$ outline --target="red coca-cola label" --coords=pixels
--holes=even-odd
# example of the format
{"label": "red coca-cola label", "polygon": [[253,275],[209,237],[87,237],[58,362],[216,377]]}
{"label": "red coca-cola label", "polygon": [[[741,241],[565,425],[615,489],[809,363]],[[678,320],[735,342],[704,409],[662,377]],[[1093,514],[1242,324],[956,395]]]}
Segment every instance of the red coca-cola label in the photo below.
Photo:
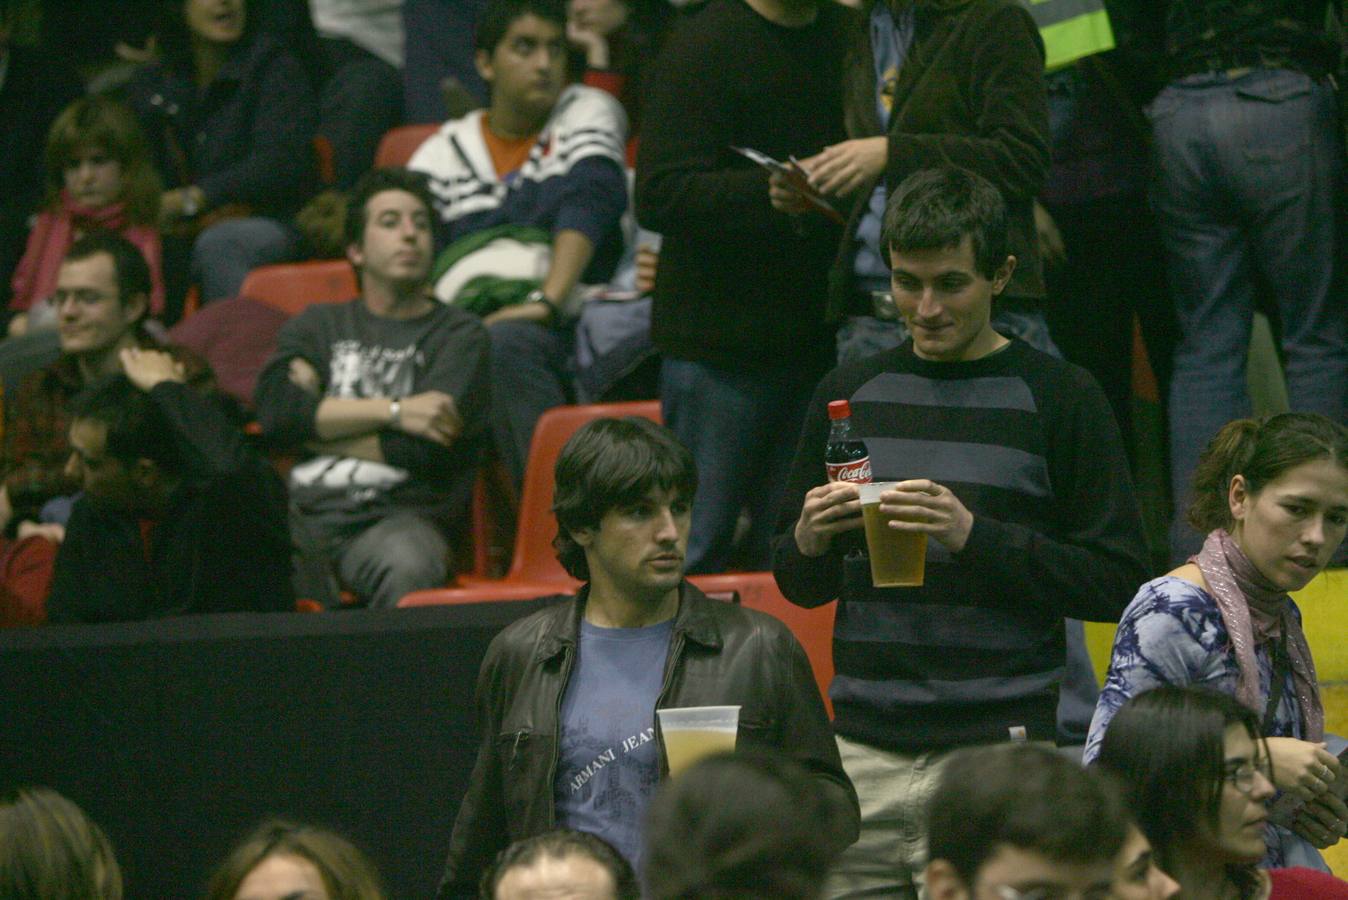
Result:
{"label": "red coca-cola label", "polygon": [[870,460],[868,456],[861,459],[840,464],[826,463],[827,476],[830,481],[841,481],[857,483],[869,483],[874,479]]}

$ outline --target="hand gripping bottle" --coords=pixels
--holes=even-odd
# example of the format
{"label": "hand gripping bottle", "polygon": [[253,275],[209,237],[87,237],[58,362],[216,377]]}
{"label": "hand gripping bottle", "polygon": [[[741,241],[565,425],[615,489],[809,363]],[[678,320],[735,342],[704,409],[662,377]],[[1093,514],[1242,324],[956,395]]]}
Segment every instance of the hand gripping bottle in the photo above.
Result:
{"label": "hand gripping bottle", "polygon": [[847,400],[836,400],[828,403],[827,409],[831,424],[825,451],[825,462],[829,481],[845,481],[857,483],[868,483],[872,481],[872,469],[868,451],[864,442],[851,434],[850,406]]}

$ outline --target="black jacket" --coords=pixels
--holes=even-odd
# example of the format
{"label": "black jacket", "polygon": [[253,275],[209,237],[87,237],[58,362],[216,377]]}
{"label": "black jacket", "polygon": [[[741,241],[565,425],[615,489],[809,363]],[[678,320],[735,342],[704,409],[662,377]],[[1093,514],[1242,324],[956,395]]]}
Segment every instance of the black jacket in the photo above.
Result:
{"label": "black jacket", "polygon": [[[1000,191],[1008,207],[1008,252],[1018,259],[1004,297],[1038,301],[1046,295],[1031,204],[1042,188],[1050,165],[1050,138],[1046,91],[1043,80],[1044,53],[1042,39],[1027,9],[1013,0],[925,0],[918,7],[915,39],[895,84],[888,130],[888,158],[883,177],[888,195],[909,175],[934,166],[957,166],[983,176]],[[870,312],[870,304],[853,290],[856,231],[877,181],[858,191],[840,250],[829,276],[829,319]],[[857,137],[881,133],[874,114],[875,87],[873,53],[867,37],[849,66],[849,125]]]}
{"label": "black jacket", "polygon": [[[477,897],[477,880],[496,853],[516,840],[550,830],[555,824],[553,783],[559,754],[558,710],[573,664],[587,587],[577,598],[540,611],[507,627],[491,644],[480,671],[476,700],[483,739],[467,793],[457,815],[439,897]],[[684,582],[657,708],[741,704],[738,748],[769,748],[788,754],[817,776],[836,801],[835,847],[840,850],[856,840],[859,815],[855,791],[842,768],[834,738],[805,653],[787,627],[769,615],[707,598],[700,590]]]}
{"label": "black jacket", "polygon": [[260,34],[240,42],[205,91],[199,93],[189,73],[164,63],[144,69],[128,84],[125,98],[147,133],[155,152],[158,169],[167,186],[176,187],[195,184],[205,193],[207,210],[225,204],[246,204],[261,213],[285,215],[297,209],[315,185],[317,168],[311,144],[317,127],[317,104],[302,66],[268,35]]}
{"label": "black jacket", "polygon": [[47,609],[50,622],[97,622],[139,620],[188,613],[293,610],[294,601],[290,578],[290,543],[284,485],[269,464],[257,454],[214,398],[203,396],[187,385],[165,381],[150,392],[186,467],[171,497],[168,512],[146,540],[139,520],[84,495],[74,506],[56,561]]}

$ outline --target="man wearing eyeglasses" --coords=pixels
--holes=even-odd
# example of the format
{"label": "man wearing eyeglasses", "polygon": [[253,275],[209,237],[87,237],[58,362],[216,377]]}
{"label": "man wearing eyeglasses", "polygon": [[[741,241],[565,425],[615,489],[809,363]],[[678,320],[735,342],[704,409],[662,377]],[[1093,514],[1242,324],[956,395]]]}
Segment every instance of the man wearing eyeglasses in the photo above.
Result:
{"label": "man wearing eyeglasses", "polygon": [[204,390],[213,378],[203,359],[182,348],[164,348],[143,326],[149,311],[151,272],[139,249],[124,237],[110,232],[91,232],[73,243],[61,264],[52,298],[57,317],[61,356],[54,362],[5,387],[5,426],[0,458],[0,529],[8,540],[0,539],[4,573],[0,588],[0,625],[29,625],[42,623],[55,553],[65,536],[65,527],[79,483],[68,474],[70,410],[75,397],[92,382],[121,370],[120,351],[132,348],[170,350],[188,384]]}
{"label": "man wearing eyeglasses", "polygon": [[1126,812],[1116,792],[1100,775],[1045,747],[1026,744],[1001,744],[961,750],[951,756],[929,805],[927,826],[930,857],[925,876],[929,900],[1107,900],[1112,897],[1113,866],[1127,835]]}

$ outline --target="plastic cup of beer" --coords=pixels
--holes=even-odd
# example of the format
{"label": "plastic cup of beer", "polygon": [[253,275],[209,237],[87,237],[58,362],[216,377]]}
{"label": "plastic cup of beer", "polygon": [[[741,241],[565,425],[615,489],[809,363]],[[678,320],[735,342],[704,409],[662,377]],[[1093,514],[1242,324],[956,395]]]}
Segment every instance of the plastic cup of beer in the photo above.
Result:
{"label": "plastic cup of beer", "polygon": [[888,522],[898,517],[887,516],[880,511],[880,494],[894,490],[898,482],[873,482],[859,485],[861,506],[873,586],[878,587],[914,587],[923,585],[927,539],[926,533],[900,531],[888,527]]}
{"label": "plastic cup of beer", "polygon": [[664,744],[669,773],[672,778],[697,761],[707,756],[735,750],[740,705],[657,709]]}

